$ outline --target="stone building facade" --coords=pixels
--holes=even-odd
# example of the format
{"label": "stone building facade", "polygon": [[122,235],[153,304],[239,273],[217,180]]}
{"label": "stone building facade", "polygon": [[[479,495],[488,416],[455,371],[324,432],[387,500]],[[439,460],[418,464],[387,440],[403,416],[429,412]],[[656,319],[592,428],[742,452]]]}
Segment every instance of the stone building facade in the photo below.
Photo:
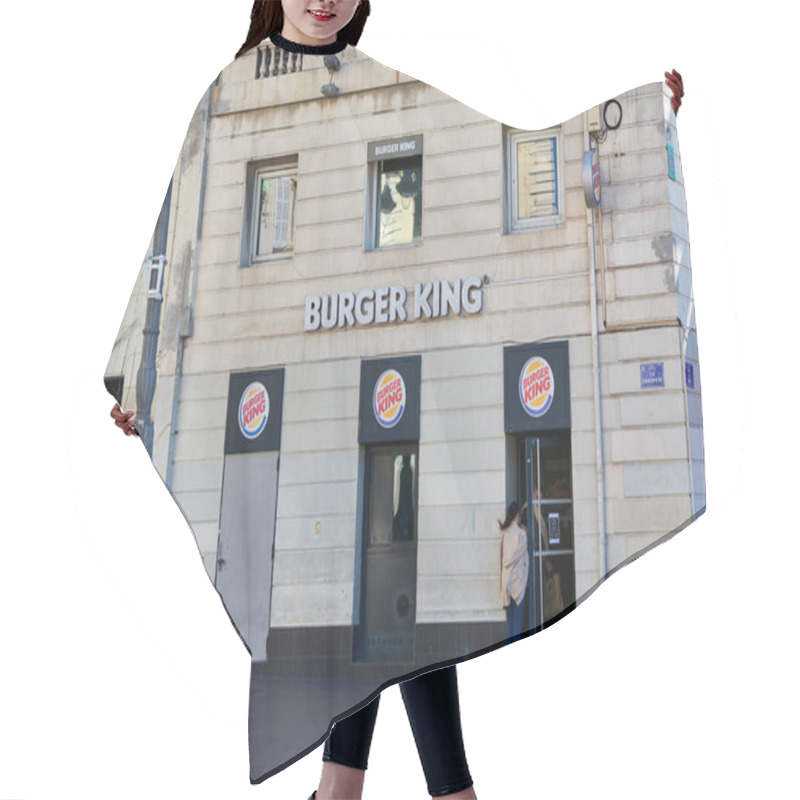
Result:
{"label": "stone building facade", "polygon": [[[176,167],[162,218],[164,268],[154,357],[157,382],[150,403],[153,461],[193,529],[201,555],[253,657],[277,671],[314,673],[321,657],[342,672],[387,662],[422,666],[494,646],[506,636],[500,589],[499,519],[511,500],[530,503],[529,527],[535,530],[526,625],[535,629],[571,609],[611,571],[690,522],[705,508],[702,421],[686,203],[674,117],[662,84],[643,86],[545,132],[515,131],[350,48],[333,61],[319,56],[290,56],[266,42],[224,69],[197,107]],[[137,408],[137,375],[141,374],[147,289],[142,282],[133,296],[107,371],[126,408]],[[381,379],[394,389],[402,376],[402,430],[376,412]],[[599,157],[600,208],[586,209],[583,154],[594,149]],[[237,439],[237,421],[262,423],[264,395],[275,440]],[[595,115],[622,113],[619,127],[594,133]]]}

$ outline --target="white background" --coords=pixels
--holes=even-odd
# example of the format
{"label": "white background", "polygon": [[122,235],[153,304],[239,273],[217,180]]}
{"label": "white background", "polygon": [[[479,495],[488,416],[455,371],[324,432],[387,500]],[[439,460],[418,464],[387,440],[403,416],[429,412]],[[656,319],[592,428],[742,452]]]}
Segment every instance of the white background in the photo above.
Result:
{"label": "white background", "polygon": [[[785,797],[794,785],[798,704],[794,581],[798,574],[796,301],[798,296],[795,199],[798,184],[796,79],[789,66],[792,25],[776,1],[755,4],[579,2],[377,0],[361,46],[366,53],[512,125],[535,128],[558,123],[615,94],[658,79],[674,65],[687,83],[679,130],[687,190],[703,384],[708,502],[707,514],[673,540],[616,575],[570,617],[539,636],[459,667],[465,739],[479,797],[628,798]],[[190,532],[139,444],[114,429],[101,377],[192,111],[204,90],[245,38],[251,1],[42,2],[5,4],[2,11],[2,394],[3,509],[0,602],[0,799],[305,798],[317,784],[319,752],[257,787],[249,786],[247,754],[248,658],[207,579]],[[425,798],[424,782],[397,688],[384,693],[364,798]]]}

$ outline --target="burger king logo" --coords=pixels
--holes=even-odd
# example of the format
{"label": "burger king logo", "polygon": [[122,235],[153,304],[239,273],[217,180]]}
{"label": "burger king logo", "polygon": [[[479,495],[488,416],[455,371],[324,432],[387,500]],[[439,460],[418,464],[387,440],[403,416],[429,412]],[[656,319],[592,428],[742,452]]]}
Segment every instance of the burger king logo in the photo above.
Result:
{"label": "burger king logo", "polygon": [[551,367],[545,359],[535,355],[525,363],[520,374],[519,383],[520,400],[524,409],[531,417],[538,418],[546,414],[552,404],[554,393],[554,381]]}
{"label": "burger king logo", "polygon": [[239,404],[238,417],[239,427],[243,436],[250,440],[256,439],[266,427],[269,415],[269,397],[266,389],[261,382],[253,382],[244,390]]}
{"label": "burger king logo", "polygon": [[390,369],[382,373],[376,383],[373,396],[373,407],[376,419],[383,428],[392,428],[397,424],[403,415],[406,403],[406,389],[404,381],[399,372]]}
{"label": "burger king logo", "polygon": [[592,150],[592,158],[591,169],[592,185],[594,200],[596,205],[600,205],[600,179],[599,158],[596,150]]}

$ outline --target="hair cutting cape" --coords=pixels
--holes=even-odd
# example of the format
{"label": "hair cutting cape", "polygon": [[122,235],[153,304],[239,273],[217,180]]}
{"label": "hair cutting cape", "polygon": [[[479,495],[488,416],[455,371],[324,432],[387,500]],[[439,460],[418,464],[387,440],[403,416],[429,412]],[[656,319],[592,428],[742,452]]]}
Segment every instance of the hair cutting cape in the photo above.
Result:
{"label": "hair cutting cape", "polygon": [[[252,659],[250,703],[251,781],[260,781],[307,753],[325,738],[333,724],[394,682],[501,647],[513,633],[503,601],[522,591],[522,634],[538,631],[571,611],[613,571],[689,524],[705,507],[700,381],[683,176],[669,92],[659,83],[639,87],[547,131],[514,130],[349,47],[335,55],[290,53],[267,40],[224,69],[197,106],[107,368],[105,384],[125,409],[134,410],[143,445],[195,534],[203,563]],[[498,524],[513,500],[523,509],[513,565]]]}

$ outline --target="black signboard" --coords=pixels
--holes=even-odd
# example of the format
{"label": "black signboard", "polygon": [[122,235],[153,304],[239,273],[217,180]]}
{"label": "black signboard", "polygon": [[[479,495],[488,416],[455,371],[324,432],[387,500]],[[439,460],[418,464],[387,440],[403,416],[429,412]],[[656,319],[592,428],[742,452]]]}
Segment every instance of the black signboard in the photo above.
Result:
{"label": "black signboard", "polygon": [[284,369],[276,369],[230,374],[226,421],[225,454],[273,451],[280,450],[284,375]]}
{"label": "black signboard", "polygon": [[359,443],[375,443],[419,440],[420,416],[420,388],[421,356],[406,356],[368,361],[363,361],[361,365],[360,407],[359,414]]}
{"label": "black signboard", "polygon": [[504,348],[505,429],[507,433],[523,433],[566,428],[571,427],[568,341],[525,344]]}
{"label": "black signboard", "polygon": [[373,142],[368,143],[368,162],[382,161],[414,156],[421,156],[423,151],[423,134],[417,134],[404,137]]}

